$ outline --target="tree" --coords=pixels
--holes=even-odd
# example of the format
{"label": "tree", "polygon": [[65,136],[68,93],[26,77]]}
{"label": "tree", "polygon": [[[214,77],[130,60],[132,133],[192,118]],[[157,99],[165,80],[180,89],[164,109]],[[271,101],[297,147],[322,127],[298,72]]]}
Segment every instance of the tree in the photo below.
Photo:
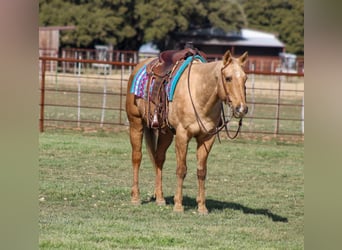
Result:
{"label": "tree", "polygon": [[297,54],[304,54],[304,4],[303,0],[260,0],[256,1],[239,1],[243,4],[248,20],[248,27],[276,33],[281,41],[285,42],[288,53],[289,52]]}
{"label": "tree", "polygon": [[213,0],[209,1],[205,0],[177,0],[173,1],[165,0],[146,0],[137,2],[135,11],[136,15],[137,28],[142,31],[143,42],[152,41],[157,43],[161,49],[167,48],[168,41],[172,38],[174,33],[181,31],[185,31],[192,28],[215,27],[220,28],[226,31],[238,30],[246,24],[245,16],[240,12],[243,10],[239,4],[235,1],[217,0]]}
{"label": "tree", "polygon": [[40,25],[76,25],[76,31],[71,31],[63,32],[61,36],[61,41],[63,45],[67,45],[81,47],[90,47],[98,43],[111,44],[116,45],[128,38],[134,37],[136,32],[132,26],[126,22],[125,17],[129,14],[130,10],[126,4],[128,4],[132,1],[114,0],[97,0],[93,1],[81,0],[76,1],[56,0],[40,0]]}
{"label": "tree", "polygon": [[207,5],[207,9],[210,10],[207,18],[210,26],[220,28],[227,32],[230,31],[238,31],[247,24],[243,10],[240,5],[240,4],[235,1],[217,0],[213,1],[204,1]]}
{"label": "tree", "polygon": [[304,5],[303,0],[260,0],[256,1],[240,0],[176,0],[172,1],[166,0],[39,0],[39,22],[41,26],[56,25],[75,25],[77,30],[61,32],[61,46],[92,47],[96,44],[111,44],[120,49],[130,49],[135,50],[139,48],[141,44],[152,41],[160,45],[160,49],[167,47],[169,41],[176,32],[197,28],[207,28],[214,27],[229,31],[236,31],[244,27],[248,27],[271,32],[276,32],[281,40],[286,43],[288,52],[299,54],[304,54]]}

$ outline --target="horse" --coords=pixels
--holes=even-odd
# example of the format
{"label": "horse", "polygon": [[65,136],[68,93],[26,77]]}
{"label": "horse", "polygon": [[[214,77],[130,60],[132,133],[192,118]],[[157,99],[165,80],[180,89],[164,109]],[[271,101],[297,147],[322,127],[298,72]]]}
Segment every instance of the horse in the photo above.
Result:
{"label": "horse", "polygon": [[183,183],[187,173],[187,166],[186,159],[189,141],[195,137],[197,144],[197,169],[198,191],[196,200],[198,205],[197,209],[199,214],[207,214],[208,210],[205,203],[205,182],[207,171],[207,159],[216,137],[215,132],[222,122],[221,112],[223,104],[228,105],[231,109],[234,117],[242,119],[247,114],[248,110],[246,103],[246,84],[247,76],[243,69],[248,56],[247,51],[238,58],[232,56],[231,52],[227,50],[221,60],[217,61],[204,63],[195,61],[185,69],[178,82],[174,93],[173,100],[168,103],[167,121],[168,126],[161,131],[149,127],[146,115],[147,100],[139,98],[130,91],[134,77],[141,68],[155,59],[153,57],[137,64],[130,76],[128,81],[126,101],[126,111],[129,124],[129,134],[132,152],[131,152],[133,172],[133,183],[131,191],[131,204],[141,204],[139,186],[139,170],[142,158],[142,141],[145,136],[146,147],[155,170],[155,188],[154,195],[157,205],[166,205],[162,189],[162,172],[167,150],[175,137],[176,161],[177,165],[176,170],[177,184],[174,199],[173,212],[183,212]]}

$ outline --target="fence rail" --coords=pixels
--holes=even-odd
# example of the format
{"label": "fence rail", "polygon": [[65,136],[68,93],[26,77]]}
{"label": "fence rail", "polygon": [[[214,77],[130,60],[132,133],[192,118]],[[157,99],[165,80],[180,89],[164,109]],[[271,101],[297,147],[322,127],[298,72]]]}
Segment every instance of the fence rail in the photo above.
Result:
{"label": "fence rail", "polygon": [[[45,56],[56,57],[61,56],[62,58],[83,59],[106,61],[128,62],[133,63],[137,63],[142,60],[147,58],[154,57],[158,54],[154,53],[142,53],[137,51],[127,50],[115,50],[108,46],[95,46],[95,49],[75,48],[62,48],[60,52],[58,50],[50,48],[39,48],[39,56]],[[246,69],[264,72],[279,72],[304,73],[304,57],[297,57],[291,65],[285,63],[284,58],[282,60],[280,56],[256,56],[250,55],[246,65]],[[72,62],[63,62],[63,72],[72,72],[76,65]],[[207,54],[207,60],[211,61],[222,60],[222,54]],[[95,63],[90,67],[96,67],[100,70],[106,66],[108,69],[108,64],[99,64]],[[50,70],[55,70],[55,64],[51,61],[48,66]]]}
{"label": "fence rail", "polygon": [[[83,129],[109,129],[119,126],[128,126],[125,110],[126,87],[129,75],[136,64],[130,62],[102,61],[87,59],[81,59],[46,57],[39,57],[40,65],[39,77],[40,81],[40,109],[39,126],[41,133],[48,127],[63,127]],[[247,82],[247,101],[250,109],[240,133],[245,134],[284,135],[304,136],[304,73],[297,74],[277,72],[254,71],[246,69],[249,78]],[[100,72],[91,68],[90,64],[107,64],[112,70],[104,70]],[[75,64],[75,70],[71,72],[63,72],[63,63],[70,63]],[[52,61],[56,64],[54,72],[47,67]],[[231,129],[234,130],[237,125],[237,121],[232,123]]]}

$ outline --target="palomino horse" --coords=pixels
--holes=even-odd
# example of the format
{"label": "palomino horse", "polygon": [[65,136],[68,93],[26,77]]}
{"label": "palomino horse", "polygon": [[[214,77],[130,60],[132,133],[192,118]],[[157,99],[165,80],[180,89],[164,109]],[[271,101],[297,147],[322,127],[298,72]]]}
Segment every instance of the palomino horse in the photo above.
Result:
{"label": "palomino horse", "polygon": [[197,142],[197,167],[198,189],[197,201],[199,213],[204,214],[208,213],[205,202],[205,182],[207,171],[207,159],[215,139],[215,131],[222,122],[221,113],[222,103],[229,104],[236,118],[242,118],[247,112],[245,85],[247,77],[242,68],[247,59],[247,52],[238,58],[234,58],[228,50],[220,61],[205,63],[194,63],[187,67],[179,79],[172,101],[168,103],[168,126],[162,132],[156,133],[154,129],[148,127],[146,117],[146,100],[138,97],[130,92],[133,79],[138,70],[154,59],[148,59],[138,64],[129,78],[126,103],[126,110],[130,126],[130,140],[132,148],[133,180],[131,195],[131,203],[140,205],[139,182],[139,170],[142,158],[142,142],[144,132],[147,149],[156,172],[155,183],[155,198],[158,205],[165,204],[162,188],[162,171],[167,149],[175,136],[177,170],[176,168],[177,186],[174,198],[174,211],[179,212],[185,211],[182,204],[183,196],[183,182],[187,173],[186,156],[190,139],[194,137]]}

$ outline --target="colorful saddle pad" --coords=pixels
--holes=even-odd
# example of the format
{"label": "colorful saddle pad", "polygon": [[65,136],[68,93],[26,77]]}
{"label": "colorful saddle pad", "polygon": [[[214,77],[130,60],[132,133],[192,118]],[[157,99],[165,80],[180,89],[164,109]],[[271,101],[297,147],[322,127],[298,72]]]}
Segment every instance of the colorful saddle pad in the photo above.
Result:
{"label": "colorful saddle pad", "polygon": [[[144,66],[140,68],[136,75],[134,76],[130,92],[141,98],[143,98],[147,101],[148,94],[151,93],[152,89],[153,89],[154,81],[152,81],[149,90],[147,90],[147,85],[149,78],[147,71],[146,72],[147,65],[144,65]],[[168,99],[171,102],[173,99],[174,92],[175,90],[180,77],[186,68],[190,63],[192,60],[193,56],[189,56],[182,64],[179,68],[175,74],[166,85],[166,91]],[[194,55],[194,60],[198,60],[204,63],[207,61],[202,57],[198,55]]]}

